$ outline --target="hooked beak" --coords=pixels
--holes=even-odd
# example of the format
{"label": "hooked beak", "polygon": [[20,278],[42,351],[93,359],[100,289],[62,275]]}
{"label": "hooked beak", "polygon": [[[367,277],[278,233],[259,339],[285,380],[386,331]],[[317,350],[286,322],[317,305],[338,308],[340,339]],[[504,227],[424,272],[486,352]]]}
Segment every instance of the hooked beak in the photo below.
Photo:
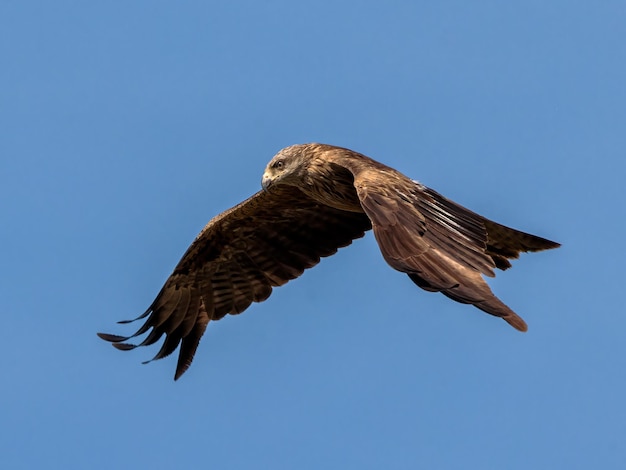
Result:
{"label": "hooked beak", "polygon": [[270,187],[272,183],[272,178],[264,174],[262,178],[262,183],[261,181],[262,189],[265,191],[267,191]]}

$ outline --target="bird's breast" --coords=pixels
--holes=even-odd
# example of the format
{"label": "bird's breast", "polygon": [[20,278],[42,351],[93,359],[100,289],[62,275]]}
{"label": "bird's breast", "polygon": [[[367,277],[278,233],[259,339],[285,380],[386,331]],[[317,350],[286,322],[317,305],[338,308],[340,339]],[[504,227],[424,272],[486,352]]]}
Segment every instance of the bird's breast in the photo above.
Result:
{"label": "bird's breast", "polygon": [[325,205],[338,209],[353,212],[363,212],[361,204],[355,188],[353,175],[345,168],[334,165],[333,169],[323,166],[317,167],[310,171],[301,188],[308,196]]}

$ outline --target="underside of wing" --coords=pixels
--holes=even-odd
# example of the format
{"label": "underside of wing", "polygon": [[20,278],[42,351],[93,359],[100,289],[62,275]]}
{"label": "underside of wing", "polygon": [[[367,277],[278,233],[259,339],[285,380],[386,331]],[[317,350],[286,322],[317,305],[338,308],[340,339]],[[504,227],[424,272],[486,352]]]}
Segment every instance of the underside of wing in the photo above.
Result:
{"label": "underside of wing", "polygon": [[[210,321],[222,319],[225,315],[242,313],[252,302],[261,302],[269,297],[273,287],[280,286],[301,275],[305,269],[315,266],[321,258],[332,255],[340,248],[348,245],[372,227],[370,221],[364,213],[347,212],[320,204],[307,197],[297,188],[283,185],[256,194],[247,200],[211,220],[188,249],[148,310],[137,319],[145,319],[143,325],[131,336],[99,334],[101,338],[111,342],[119,349],[127,350],[152,344],[165,335],[165,341],[153,360],[165,357],[173,352],[181,344],[175,379],[181,376],[190,365],[201,337]],[[128,339],[148,333],[140,344],[127,344]]]}
{"label": "underside of wing", "polygon": [[483,276],[494,277],[494,268],[507,269],[510,265],[508,259],[517,258],[520,252],[540,250],[557,247],[556,243],[497,224],[445,198],[434,191],[399,174],[379,179],[375,171],[358,173],[355,179],[355,186],[364,210],[371,220],[376,238],[385,259],[394,269],[407,273],[414,282],[425,290],[439,292],[458,302],[471,304],[488,313],[502,318],[518,330],[526,331],[527,327],[524,321],[492,293]]}

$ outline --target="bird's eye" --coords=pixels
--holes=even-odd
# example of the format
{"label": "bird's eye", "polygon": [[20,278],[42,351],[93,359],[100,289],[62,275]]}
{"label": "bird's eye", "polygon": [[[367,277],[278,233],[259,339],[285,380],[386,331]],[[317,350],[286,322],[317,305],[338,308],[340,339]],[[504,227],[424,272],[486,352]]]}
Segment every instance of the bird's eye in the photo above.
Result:
{"label": "bird's eye", "polygon": [[279,169],[283,167],[284,163],[282,160],[279,160],[274,163],[274,168],[275,168]]}

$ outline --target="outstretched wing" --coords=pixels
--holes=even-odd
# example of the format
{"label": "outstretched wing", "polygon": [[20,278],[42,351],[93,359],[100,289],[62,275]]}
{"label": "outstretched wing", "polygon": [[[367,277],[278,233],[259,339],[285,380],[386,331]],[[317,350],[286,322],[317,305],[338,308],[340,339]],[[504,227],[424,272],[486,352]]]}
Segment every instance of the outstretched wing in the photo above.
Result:
{"label": "outstretched wing", "polygon": [[419,286],[426,290],[440,292],[456,301],[471,304],[488,313],[502,318],[518,330],[527,331],[527,325],[520,317],[494,295],[482,275],[494,277],[494,268],[507,269],[510,265],[508,259],[517,258],[520,252],[540,250],[559,247],[557,243],[497,224],[445,198],[436,192],[394,171],[380,171],[380,167],[355,172],[355,185],[362,207],[371,220],[376,238],[384,258],[393,268],[406,273]]}
{"label": "outstretched wing", "polygon": [[[144,323],[132,336],[122,336],[99,333],[101,337],[123,351],[153,344],[165,334],[165,341],[153,360],[168,356],[181,344],[175,378],[179,378],[190,366],[197,347],[209,321],[222,319],[226,314],[240,314],[253,302],[261,302],[269,297],[273,287],[282,285],[302,274],[305,269],[315,266],[321,258],[334,254],[338,248],[346,246],[372,228],[368,217],[362,213],[347,212],[317,203],[295,187],[281,185],[258,193],[210,221],[185,253],[150,307],[137,320],[147,318]],[[128,339],[148,333],[140,344],[127,344]]]}

